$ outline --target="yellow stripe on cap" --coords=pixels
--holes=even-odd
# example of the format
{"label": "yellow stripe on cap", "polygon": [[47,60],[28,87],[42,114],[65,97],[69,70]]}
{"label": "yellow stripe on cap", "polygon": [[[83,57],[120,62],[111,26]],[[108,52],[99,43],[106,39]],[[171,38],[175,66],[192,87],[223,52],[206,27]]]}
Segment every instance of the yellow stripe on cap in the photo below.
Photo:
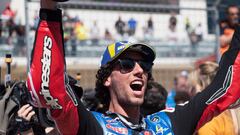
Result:
{"label": "yellow stripe on cap", "polygon": [[115,55],[115,44],[112,44],[108,46],[108,50],[111,58],[113,58]]}

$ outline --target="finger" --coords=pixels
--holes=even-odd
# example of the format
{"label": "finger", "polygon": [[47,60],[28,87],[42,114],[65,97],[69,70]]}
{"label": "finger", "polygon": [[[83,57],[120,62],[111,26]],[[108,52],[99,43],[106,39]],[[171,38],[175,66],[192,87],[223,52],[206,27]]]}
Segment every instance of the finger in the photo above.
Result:
{"label": "finger", "polygon": [[26,109],[27,108],[31,105],[27,104],[25,105],[24,105],[19,109],[17,113],[19,117],[23,116],[21,115]]}
{"label": "finger", "polygon": [[24,117],[27,117],[28,113],[30,113],[32,111],[33,107],[31,106],[30,106],[24,110],[21,115]]}
{"label": "finger", "polygon": [[30,111],[32,112],[28,113],[26,118],[25,119],[25,120],[30,121],[33,115],[35,115],[35,111]]}

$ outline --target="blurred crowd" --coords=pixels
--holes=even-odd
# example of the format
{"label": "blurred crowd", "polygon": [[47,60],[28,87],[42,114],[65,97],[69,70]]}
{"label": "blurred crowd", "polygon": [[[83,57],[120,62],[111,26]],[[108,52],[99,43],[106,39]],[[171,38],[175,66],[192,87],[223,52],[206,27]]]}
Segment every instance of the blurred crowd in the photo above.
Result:
{"label": "blurred crowd", "polygon": [[25,29],[25,25],[22,25],[18,23],[16,23],[16,18],[17,11],[13,11],[10,6],[10,4],[8,4],[4,10],[0,17],[0,44],[7,45],[8,45],[9,48],[13,48],[13,51],[16,55],[21,56],[25,55],[26,54],[26,50],[25,35],[26,37]]}
{"label": "blurred crowd", "polygon": [[[119,15],[117,20],[115,21],[114,26],[115,30],[111,29],[111,27],[106,26],[103,36],[100,32],[101,26],[99,26],[97,20],[93,21],[92,26],[86,26],[84,22],[78,16],[72,17],[66,12],[64,12],[64,18],[63,20],[65,31],[66,29],[65,36],[66,41],[72,38],[79,44],[86,45],[86,40],[90,40],[92,45],[98,45],[100,40],[105,40],[111,42],[118,40],[123,40],[136,41],[138,40],[146,42],[147,41],[155,40],[154,35],[155,31],[156,31],[154,26],[157,25],[154,21],[150,14],[149,17],[145,22],[145,24],[141,29],[138,23],[139,23],[137,19],[133,17],[128,18],[128,20],[123,20],[121,16]],[[177,13],[173,12],[170,15],[168,23],[168,31],[166,31],[165,40],[170,43],[175,44],[182,41],[178,35],[182,35],[186,34],[190,42],[191,46],[197,46],[197,44],[203,40],[203,30],[201,22],[197,26],[193,26],[189,18],[185,19],[185,32],[180,34],[180,32],[177,28],[178,26]],[[144,32],[141,40],[136,37],[136,31],[140,29]]]}
{"label": "blurred crowd", "polygon": [[[65,11],[63,16],[64,38],[66,47],[70,48],[71,52],[70,55],[75,56],[77,48],[77,46],[91,46],[105,45],[113,42],[117,40],[126,40],[134,42],[134,41],[151,42],[156,40],[159,45],[159,39],[154,38],[156,31],[155,27],[157,24],[150,14],[149,17],[145,22],[144,26],[141,28],[137,19],[133,17],[128,18],[128,20],[123,20],[120,15],[113,25],[114,29],[111,29],[112,27],[105,26],[104,33],[100,32],[102,29],[97,20],[91,22],[91,25],[86,25],[86,23],[77,16],[74,17],[69,15],[67,11]],[[13,54],[17,56],[26,56],[26,49],[27,49],[25,40],[26,34],[24,25],[18,23],[16,19],[17,11],[12,10],[10,5],[11,4],[7,5],[0,18],[0,44],[4,45],[8,45],[13,50]],[[199,42],[203,41],[203,30],[201,22],[196,26],[191,24],[191,20],[189,18],[185,18],[184,22],[180,22],[185,24],[185,30],[182,34],[177,28],[179,24],[179,20],[177,18],[177,13],[173,12],[170,15],[168,23],[168,29],[165,35],[164,42],[177,46],[183,42],[179,35],[186,35],[188,39],[192,54],[194,56],[196,55],[197,47]],[[31,24],[30,34],[32,40],[34,34],[31,34],[37,28],[39,19],[36,11],[33,24]],[[142,31],[143,35],[140,39],[136,35],[136,31]],[[173,50],[173,54],[178,52]]]}

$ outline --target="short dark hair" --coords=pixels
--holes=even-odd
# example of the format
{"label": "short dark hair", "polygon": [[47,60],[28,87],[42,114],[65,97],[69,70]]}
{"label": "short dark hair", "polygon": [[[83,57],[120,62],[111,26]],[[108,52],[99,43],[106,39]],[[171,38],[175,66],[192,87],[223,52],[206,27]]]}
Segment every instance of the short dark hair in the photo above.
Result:
{"label": "short dark hair", "polygon": [[[141,107],[141,113],[145,116],[162,110],[165,109],[166,106],[165,106],[167,98],[168,93],[167,92],[167,91],[162,85],[158,83],[153,81],[149,81],[147,85],[147,87],[144,98],[144,102],[142,106]],[[154,91],[151,89],[156,88],[157,91]]]}
{"label": "short dark hair", "polygon": [[174,102],[175,100],[176,104],[180,104],[185,103],[185,102],[190,100],[191,97],[190,96],[186,91],[181,91],[179,92],[180,91],[176,92],[176,97],[175,95]]}

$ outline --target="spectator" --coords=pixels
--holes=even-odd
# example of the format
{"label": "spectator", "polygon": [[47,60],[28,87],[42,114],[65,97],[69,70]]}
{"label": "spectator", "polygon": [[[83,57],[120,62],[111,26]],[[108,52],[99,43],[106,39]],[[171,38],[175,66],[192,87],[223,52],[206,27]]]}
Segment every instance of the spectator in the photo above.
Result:
{"label": "spectator", "polygon": [[84,90],[82,98],[83,105],[84,104],[88,110],[96,110],[98,105],[98,101],[95,97],[95,93],[96,93],[94,89],[88,89]]}
{"label": "spectator", "polygon": [[224,20],[220,22],[220,29],[221,33],[220,40],[220,54],[223,54],[227,49],[228,51],[229,45],[229,44],[231,41],[234,31],[235,26],[239,24],[239,8],[237,6],[233,5],[230,6],[229,5],[226,11],[227,16],[226,20]]}
{"label": "spectator", "polygon": [[[86,39],[87,40],[88,37],[87,34],[88,31],[84,24],[81,20],[76,20],[74,31],[74,32],[76,35],[77,39],[81,42],[82,41],[83,43]],[[83,44],[82,42],[81,44]]]}
{"label": "spectator", "polygon": [[16,13],[16,11],[13,11],[10,6],[10,4],[9,2],[6,6],[6,8],[4,10],[2,14],[4,17],[5,18],[6,18],[10,19],[15,17]]}
{"label": "spectator", "polygon": [[111,42],[112,41],[114,40],[112,35],[106,27],[105,32],[104,39]]}
{"label": "spectator", "polygon": [[153,20],[152,22],[152,17],[150,16],[147,22],[147,27],[148,29],[153,31],[154,29]]}
{"label": "spectator", "polygon": [[141,114],[143,114],[145,116],[158,112],[165,109],[165,107],[167,96],[167,92],[165,88],[163,86],[156,82],[152,81],[148,82],[148,83],[144,98],[144,102],[142,106],[141,107]]}
{"label": "spectator", "polygon": [[189,87],[189,92],[191,96],[192,97],[196,95],[196,94],[200,92],[211,83],[215,76],[218,70],[218,64],[214,62],[208,61],[205,62],[199,65],[197,69],[193,70],[189,75],[188,79]]}
{"label": "spectator", "polygon": [[32,106],[29,104],[25,104],[27,105],[24,105],[19,109],[17,113],[18,117],[16,119],[17,122],[19,127],[18,130],[19,131],[21,135],[59,135],[58,130],[57,132],[56,128],[49,127],[45,127],[41,125],[40,120],[39,120],[35,111],[37,111],[38,110],[34,110]]}
{"label": "spectator", "polygon": [[198,40],[199,40],[197,35],[195,31],[196,30],[194,30],[190,32],[188,36],[189,36],[190,41],[191,45],[190,56],[194,56],[195,57],[197,53]]}
{"label": "spectator", "polygon": [[[48,112],[47,114],[47,109],[43,108],[37,108],[30,105],[30,102],[33,103],[33,101],[31,98],[29,91],[27,90],[26,83],[23,81],[16,82],[14,81],[10,81],[7,86],[5,86],[1,84],[0,87],[0,123],[1,121],[0,128],[0,134],[12,135],[16,135],[20,133],[22,135],[28,134],[45,135],[45,131],[46,127],[49,129],[48,127],[55,127],[54,123],[50,118]],[[57,135],[56,133],[55,131],[55,135]]]}
{"label": "spectator", "polygon": [[195,29],[195,33],[197,37],[197,42],[199,42],[203,40],[203,30],[202,25],[200,22]]}
{"label": "spectator", "polygon": [[80,82],[82,78],[82,75],[79,71],[76,75],[76,79],[78,84],[80,84]]}
{"label": "spectator", "polygon": [[95,89],[86,89],[83,94],[82,99],[82,101],[84,105],[88,110],[92,111],[96,111],[104,113],[107,109],[108,108],[103,108],[103,106],[95,96],[96,92]]}
{"label": "spectator", "polygon": [[187,33],[190,33],[191,28],[191,24],[189,18],[187,18],[189,17],[185,18],[185,29]]}
{"label": "spectator", "polygon": [[16,11],[13,11],[10,6],[10,4],[8,4],[2,14],[3,18],[4,18],[8,21],[6,21],[6,26],[8,29],[8,42],[10,42],[13,31],[14,33],[15,27],[16,25],[14,21],[16,13]]}
{"label": "spectator", "polygon": [[32,106],[28,104],[25,104],[27,105],[23,105],[18,111],[17,114],[18,116],[16,120],[18,123],[19,127],[18,131],[19,130],[22,135],[34,135],[36,132],[36,134],[45,135],[45,131],[44,128],[38,125],[36,129],[36,130],[31,127],[33,127],[33,123],[29,122],[34,118],[32,117],[36,114],[35,111],[34,111]]}
{"label": "spectator", "polygon": [[100,30],[97,24],[97,21],[94,21],[93,25],[90,30],[90,33],[93,46],[94,45],[98,45],[99,43],[98,44],[99,41],[100,36],[99,38],[100,35]]}
{"label": "spectator", "polygon": [[169,19],[169,29],[172,31],[176,31],[177,22],[176,13],[172,12],[171,15],[171,17]]}
{"label": "spectator", "polygon": [[[85,40],[86,36],[85,38],[85,28],[81,26],[80,26],[76,29],[78,29],[77,31],[78,35],[76,34],[75,33],[71,27],[68,29],[70,33],[68,33],[70,37],[64,37],[64,40],[66,40],[65,42],[69,43],[67,44],[71,46],[71,50],[70,55],[72,56],[76,56],[77,54],[77,46],[79,42],[85,42],[86,38]],[[75,22],[71,22],[69,23],[73,23]],[[66,49],[66,46],[65,47]]]}
{"label": "spectator", "polygon": [[[173,29],[169,29],[169,30],[166,34],[167,38],[166,36],[168,42],[171,44],[176,44],[179,40],[178,33],[175,28],[173,31]],[[178,53],[176,52],[180,50],[175,51],[177,50],[175,50],[174,49],[174,53]]]}
{"label": "spectator", "polygon": [[117,21],[116,20],[115,26],[117,33],[123,37],[125,33],[125,22],[122,21],[121,17],[120,15]]}
{"label": "spectator", "polygon": [[171,90],[170,91],[168,94],[167,100],[166,102],[166,106],[168,107],[172,107],[174,108],[176,104],[175,101],[175,97],[177,92],[187,92],[188,90],[188,82],[187,84],[188,75],[187,71],[181,71],[181,73],[177,75],[176,76],[174,79],[174,88]]}
{"label": "spectator", "polygon": [[153,21],[151,15],[147,21],[147,24],[144,28],[143,26],[144,36],[144,40],[148,41],[152,39],[153,39],[154,35],[154,26]]}
{"label": "spectator", "polygon": [[[65,44],[67,42],[74,33],[73,31],[74,25],[75,22],[70,18],[66,12],[64,12],[63,17],[63,26],[64,34],[64,38]],[[40,17],[36,17],[34,18],[38,18]]]}
{"label": "spectator", "polygon": [[174,100],[177,106],[178,105],[182,105],[186,103],[186,102],[190,100],[190,96],[188,92],[186,91],[180,91],[176,92],[176,94],[174,98]]}
{"label": "spectator", "polygon": [[171,13],[171,15],[169,19],[169,28],[168,26],[169,30],[166,35],[167,35],[167,41],[174,43],[175,43],[179,40],[179,36],[178,33],[176,26],[177,28],[177,20],[176,15],[173,11],[173,13]]}
{"label": "spectator", "polygon": [[198,41],[199,43],[202,39],[202,27],[201,23],[198,24],[195,29],[192,28],[189,18],[187,18],[189,17],[185,18],[185,28],[188,38],[190,42],[191,48],[189,54],[189,55],[194,57],[197,55],[197,51]]}
{"label": "spectator", "polygon": [[128,32],[129,36],[134,36],[135,34],[136,29],[137,25],[137,21],[132,17],[133,18],[129,19],[128,24]]}

